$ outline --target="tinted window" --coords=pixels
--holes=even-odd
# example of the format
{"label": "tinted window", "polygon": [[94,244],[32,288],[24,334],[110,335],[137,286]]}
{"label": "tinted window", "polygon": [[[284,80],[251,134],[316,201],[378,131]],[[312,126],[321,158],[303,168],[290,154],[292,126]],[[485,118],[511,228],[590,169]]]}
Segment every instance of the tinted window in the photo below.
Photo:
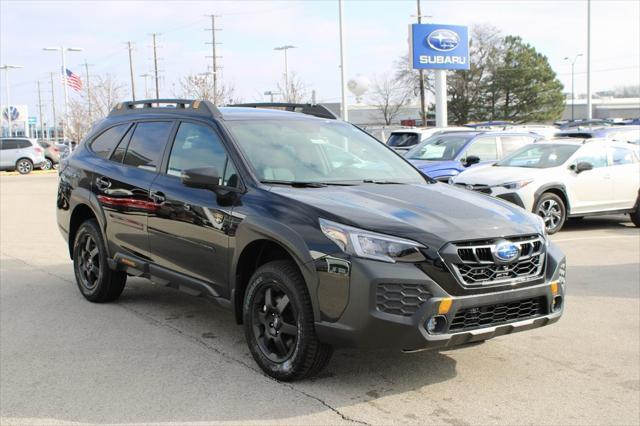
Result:
{"label": "tinted window", "polygon": [[17,142],[18,148],[24,149],[22,148],[28,148],[32,147],[32,145],[30,141],[22,139],[18,139]]}
{"label": "tinted window", "polygon": [[96,138],[93,141],[90,146],[92,151],[101,158],[108,158],[111,153],[122,137],[130,124],[123,124],[112,127],[102,133]]}
{"label": "tinted window", "polygon": [[480,161],[489,161],[498,159],[497,146],[497,141],[495,137],[482,137],[484,138],[479,138],[474,141],[471,146],[466,152],[466,157],[471,156],[476,156],[480,158]]}
{"label": "tinted window", "polygon": [[141,168],[152,171],[155,171],[160,160],[172,126],[172,122],[142,122],[137,125],[128,146],[123,162],[128,165]]}
{"label": "tinted window", "polygon": [[206,167],[215,167],[221,176],[223,176],[227,157],[225,151],[217,134],[210,128],[206,126],[185,122],[180,124],[170,155],[167,173],[171,175],[180,176],[182,170],[193,168]]}
{"label": "tinted window", "polygon": [[514,152],[526,145],[533,142],[535,140],[531,137],[525,136],[501,136],[502,150],[502,155],[505,156],[509,155]]}
{"label": "tinted window", "polygon": [[128,141],[129,141],[134,130],[135,126],[131,126],[119,143],[112,155],[110,159],[116,162],[122,163],[128,145]]}
{"label": "tinted window", "polygon": [[2,150],[17,149],[18,145],[17,146],[17,141],[13,140],[2,140]]}
{"label": "tinted window", "polygon": [[388,145],[394,147],[409,147],[415,145],[419,142],[419,135],[414,133],[392,133],[389,138],[387,142]]}
{"label": "tinted window", "polygon": [[631,150],[621,148],[615,147],[611,149],[612,165],[616,165],[633,164],[635,160],[633,153]]}
{"label": "tinted window", "polygon": [[50,147],[50,144],[46,142],[42,141],[38,141],[38,143],[41,147],[46,149]]}
{"label": "tinted window", "polygon": [[469,136],[443,135],[439,135],[427,139],[408,153],[406,154],[407,158],[417,160],[427,160],[436,161],[453,160],[458,154],[469,140]]}

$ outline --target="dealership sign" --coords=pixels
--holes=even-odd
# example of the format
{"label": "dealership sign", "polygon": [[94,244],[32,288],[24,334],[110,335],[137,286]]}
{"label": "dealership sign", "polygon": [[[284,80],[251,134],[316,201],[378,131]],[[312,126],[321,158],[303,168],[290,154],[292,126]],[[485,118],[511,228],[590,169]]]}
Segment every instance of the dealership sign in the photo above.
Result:
{"label": "dealership sign", "polygon": [[417,69],[441,69],[464,70],[469,69],[469,49],[468,30],[465,26],[430,24],[412,24],[409,29],[410,51],[410,60],[412,68]]}

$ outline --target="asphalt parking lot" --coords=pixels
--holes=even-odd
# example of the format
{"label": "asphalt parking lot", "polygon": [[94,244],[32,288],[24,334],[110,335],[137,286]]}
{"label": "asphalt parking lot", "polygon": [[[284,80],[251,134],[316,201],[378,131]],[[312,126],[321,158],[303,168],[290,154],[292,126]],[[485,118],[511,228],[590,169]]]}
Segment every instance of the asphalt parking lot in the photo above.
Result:
{"label": "asphalt parking lot", "polygon": [[478,346],[453,351],[416,353],[339,351],[320,378],[291,384],[276,382],[261,373],[248,352],[242,328],[236,325],[230,313],[201,299],[131,278],[121,298],[114,304],[96,305],[85,301],[75,286],[69,254],[57,228],[55,218],[56,175],[0,176],[0,423],[9,425],[67,423],[152,424],[266,423],[315,424],[527,424],[640,424],[640,231],[624,216],[590,218],[568,224],[554,239],[567,253],[569,286],[564,317],[555,325],[493,340]]}

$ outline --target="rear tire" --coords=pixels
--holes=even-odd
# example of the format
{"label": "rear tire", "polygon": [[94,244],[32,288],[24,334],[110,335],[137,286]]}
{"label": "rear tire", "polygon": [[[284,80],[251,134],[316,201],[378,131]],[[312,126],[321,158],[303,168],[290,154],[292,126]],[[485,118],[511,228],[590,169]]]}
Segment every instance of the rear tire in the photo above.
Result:
{"label": "rear tire", "polygon": [[76,282],[81,293],[89,301],[99,303],[111,302],[117,299],[123,291],[127,277],[126,273],[112,270],[108,267],[106,249],[98,223],[95,219],[90,219],[81,224],[76,234],[73,250],[73,260]]}
{"label": "rear tire", "polygon": [[313,311],[304,280],[294,262],[285,260],[270,262],[260,267],[253,275],[248,286],[243,305],[243,318],[246,339],[250,350],[256,362],[266,374],[280,381],[291,381],[316,375],[328,364],[334,348],[320,342],[315,334]]}
{"label": "rear tire", "polygon": [[52,160],[48,158],[45,158],[45,160],[42,165],[41,168],[43,170],[50,170],[53,168],[54,164]]}
{"label": "rear tire", "polygon": [[567,213],[565,205],[562,199],[554,193],[548,192],[541,195],[537,202],[533,212],[544,219],[546,230],[549,235],[554,234],[560,230],[566,220]]}
{"label": "rear tire", "polygon": [[636,208],[634,212],[630,213],[630,217],[632,222],[633,222],[636,227],[640,227],[640,200],[636,203]]}
{"label": "rear tire", "polygon": [[30,173],[33,169],[33,163],[30,159],[26,158],[22,158],[17,161],[15,167],[19,174],[26,175]]}

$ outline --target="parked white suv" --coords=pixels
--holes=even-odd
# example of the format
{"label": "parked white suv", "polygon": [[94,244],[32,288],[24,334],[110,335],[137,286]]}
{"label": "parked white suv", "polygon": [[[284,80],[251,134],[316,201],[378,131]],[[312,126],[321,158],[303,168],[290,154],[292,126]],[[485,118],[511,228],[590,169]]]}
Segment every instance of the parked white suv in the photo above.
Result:
{"label": "parked white suv", "polygon": [[543,218],[548,233],[552,234],[560,230],[567,218],[607,213],[629,213],[635,225],[640,227],[640,209],[638,205],[640,186],[640,160],[637,147],[629,143],[592,139],[587,142],[567,139],[538,143],[524,147],[492,166],[469,169],[452,178],[450,183],[509,201],[537,214]]}
{"label": "parked white suv", "polygon": [[21,138],[2,138],[0,141],[0,170],[16,170],[21,174],[28,174],[36,167],[41,167],[45,161],[44,149],[40,146],[35,139]]}

